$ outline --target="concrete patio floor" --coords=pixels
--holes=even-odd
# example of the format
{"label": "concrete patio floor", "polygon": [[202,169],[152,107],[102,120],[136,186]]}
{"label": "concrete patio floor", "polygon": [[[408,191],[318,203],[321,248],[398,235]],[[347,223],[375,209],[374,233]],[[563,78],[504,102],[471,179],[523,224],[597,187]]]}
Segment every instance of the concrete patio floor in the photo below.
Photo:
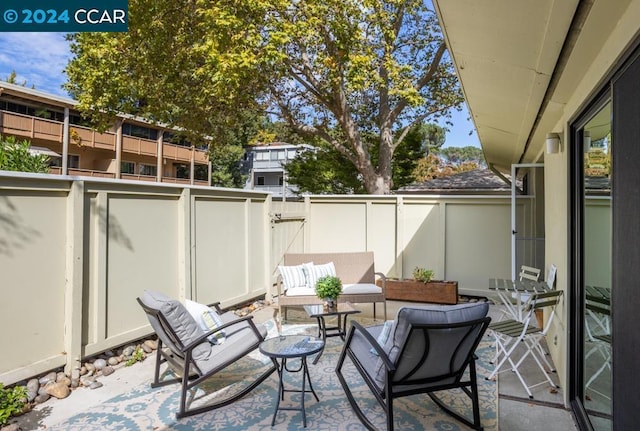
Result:
{"label": "concrete patio floor", "polygon": [[[535,400],[530,400],[514,374],[508,372],[500,374],[498,379],[499,397],[499,431],[517,431],[521,430],[532,431],[572,431],[577,429],[570,412],[564,407],[562,389],[553,394],[548,385],[541,385],[533,390]],[[23,431],[32,430],[43,430],[81,412],[86,410],[148,381],[153,374],[154,357],[129,367],[120,367],[111,376],[99,378],[104,387],[93,390],[83,388],[76,391],[67,398],[62,400],[53,399],[35,407],[33,411],[16,419],[18,424]],[[266,307],[253,313],[256,322],[263,322],[273,317],[273,307]],[[387,301],[388,318],[393,317],[399,307],[406,304],[399,301]],[[368,304],[361,304],[364,317],[372,317],[372,307]],[[491,317],[496,317],[500,314],[499,306],[492,305],[490,311]],[[539,370],[526,368],[524,374],[537,371],[534,382],[540,377]]]}

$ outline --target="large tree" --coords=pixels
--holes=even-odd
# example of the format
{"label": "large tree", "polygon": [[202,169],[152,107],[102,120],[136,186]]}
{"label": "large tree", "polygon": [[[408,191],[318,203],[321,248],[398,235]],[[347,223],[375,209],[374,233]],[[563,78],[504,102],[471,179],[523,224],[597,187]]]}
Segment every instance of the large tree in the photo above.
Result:
{"label": "large tree", "polygon": [[[272,115],[287,122],[300,134],[314,137],[333,147],[355,166],[368,193],[389,193],[392,185],[392,160],[396,149],[412,125],[427,118],[447,117],[463,100],[434,12],[424,0],[253,0],[242,2],[226,0],[176,0],[169,2],[150,0],[129,0],[129,33],[78,33],[71,36],[73,57],[67,68],[69,91],[92,113],[130,112],[213,136],[233,124],[237,110],[257,102]],[[372,146],[376,147],[378,158],[373,161]],[[369,134],[377,136],[374,142],[364,138]]]}

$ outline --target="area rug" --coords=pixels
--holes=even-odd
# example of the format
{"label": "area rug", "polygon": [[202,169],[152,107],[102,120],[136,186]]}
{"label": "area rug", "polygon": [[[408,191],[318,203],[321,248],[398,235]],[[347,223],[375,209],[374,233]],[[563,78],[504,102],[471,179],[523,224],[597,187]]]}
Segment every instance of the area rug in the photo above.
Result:
{"label": "area rug", "polygon": [[[239,430],[303,430],[301,411],[282,411],[277,414],[275,426],[271,426],[277,394],[277,374],[275,373],[246,397],[226,407],[179,420],[174,417],[179,405],[179,384],[153,389],[148,384],[138,387],[68,419],[47,429],[70,431],[137,430],[160,431]],[[353,431],[365,429],[353,412],[335,373],[335,367],[343,342],[337,337],[328,339],[326,348],[318,364],[309,366],[313,386],[320,399],[319,403],[309,393],[305,399],[307,430],[338,430]],[[447,415],[425,395],[415,395],[394,401],[394,417],[396,430],[410,430],[462,431],[470,429]],[[236,389],[234,383],[258,374],[261,367],[270,365],[269,359],[256,351],[226,371],[208,380],[197,389],[191,407],[206,403],[217,396],[226,396]],[[488,340],[478,348],[478,378],[482,425],[486,431],[498,431],[497,405],[498,400],[496,383],[482,378],[490,373],[488,361],[493,352]],[[346,360],[345,375],[356,397],[372,422],[382,429],[386,429],[384,413],[353,366]],[[439,394],[445,402],[470,416],[471,404],[462,392],[448,391]],[[317,326],[313,324],[289,324],[282,327],[282,334],[316,334]],[[285,385],[300,388],[299,374],[286,373]],[[288,393],[282,406],[299,406],[300,395]],[[270,337],[279,333],[273,320],[266,323]]]}

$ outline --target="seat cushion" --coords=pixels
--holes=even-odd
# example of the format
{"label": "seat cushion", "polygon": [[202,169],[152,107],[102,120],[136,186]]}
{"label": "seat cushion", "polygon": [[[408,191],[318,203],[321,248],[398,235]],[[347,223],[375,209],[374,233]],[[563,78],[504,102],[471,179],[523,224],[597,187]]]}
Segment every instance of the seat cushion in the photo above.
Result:
{"label": "seat cushion", "polygon": [[[359,283],[357,284],[343,284],[342,294],[382,294],[382,288],[374,284],[364,283]],[[287,290],[285,293],[286,296],[316,296],[316,292],[314,288],[306,287],[296,287],[298,288]]]}
{"label": "seat cushion", "polygon": [[382,294],[382,288],[374,284],[366,283],[358,283],[356,284],[343,284],[343,289],[342,294]]}

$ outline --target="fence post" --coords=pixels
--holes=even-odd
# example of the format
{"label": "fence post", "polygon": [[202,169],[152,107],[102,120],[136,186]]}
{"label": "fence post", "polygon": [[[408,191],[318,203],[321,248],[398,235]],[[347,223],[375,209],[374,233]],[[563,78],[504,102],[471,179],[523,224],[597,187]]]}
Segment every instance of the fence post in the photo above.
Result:
{"label": "fence post", "polygon": [[64,343],[66,355],[65,372],[69,374],[74,368],[80,368],[82,351],[82,336],[83,318],[82,314],[83,292],[83,254],[84,216],[83,211],[84,203],[84,181],[72,181],[67,201],[66,236],[66,269],[65,302],[65,324]]}

